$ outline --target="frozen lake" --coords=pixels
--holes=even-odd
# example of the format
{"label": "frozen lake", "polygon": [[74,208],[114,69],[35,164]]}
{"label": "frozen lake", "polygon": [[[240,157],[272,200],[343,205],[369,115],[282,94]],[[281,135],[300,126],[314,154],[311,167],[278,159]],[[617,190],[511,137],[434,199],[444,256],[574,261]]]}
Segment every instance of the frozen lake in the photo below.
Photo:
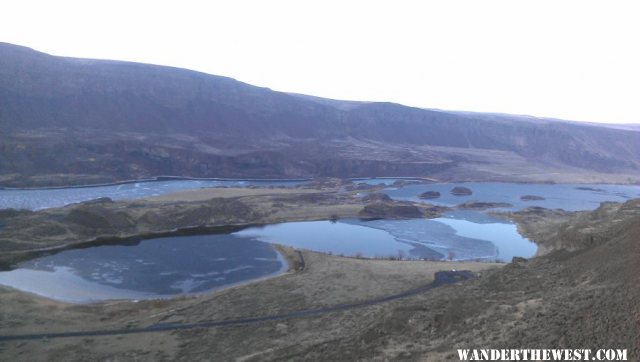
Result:
{"label": "frozen lake", "polygon": [[229,234],[213,234],[193,236],[180,236],[149,239],[130,245],[107,245],[67,250],[54,254],[19,263],[16,269],[0,273],[0,284],[61,301],[82,303],[113,299],[153,299],[205,292],[281,273],[287,270],[287,264],[283,258],[270,244]]}
{"label": "frozen lake", "polygon": [[19,263],[12,271],[0,272],[0,284],[61,301],[80,303],[114,299],[152,299],[201,293],[281,273],[286,270],[287,264],[269,243],[275,243],[309,250],[349,256],[443,260],[509,260],[514,256],[530,257],[536,252],[536,245],[518,235],[515,225],[478,212],[450,213],[438,219],[384,220],[366,221],[351,219],[336,221],[291,222],[244,229],[233,233],[192,236],[179,236],[150,239],[128,245],[105,245],[69,250]]}
{"label": "frozen lake", "polygon": [[340,220],[336,222],[326,221],[291,222],[244,229],[234,234],[245,237],[254,237],[261,241],[277,243],[293,247],[348,256],[360,256],[372,258],[382,258],[397,257],[417,259],[448,260],[481,260],[492,261],[497,260],[510,261],[513,256],[529,257],[533,256],[537,248],[534,243],[522,237],[517,231],[515,224],[480,213],[470,212],[449,213],[435,219],[379,220],[367,221],[352,219]]}
{"label": "frozen lake", "polygon": [[[510,261],[513,256],[530,257],[536,253],[536,244],[518,234],[515,224],[489,215],[481,211],[452,211],[436,219],[379,220],[368,221],[353,219],[328,221],[291,222],[244,229],[234,233],[158,238],[125,245],[107,245],[68,250],[20,263],[12,271],[0,272],[0,284],[59,300],[74,302],[88,302],[112,299],[149,299],[201,293],[281,273],[286,269],[286,263],[269,243],[276,243],[310,250],[350,256],[444,260],[463,260]],[[511,203],[514,210],[532,206],[570,210],[594,209],[603,201],[622,201],[640,196],[639,186],[604,185],[477,183],[408,185],[402,188],[391,188],[392,180],[385,180],[385,192],[395,199],[417,201],[452,206],[471,201]],[[177,181],[173,180],[95,187],[40,190],[0,190],[0,207],[44,208],[106,196],[115,199],[130,199],[195,188],[233,186],[290,186],[300,183],[293,181]],[[473,190],[469,196],[453,196],[449,191],[456,186],[463,186]],[[422,200],[417,196],[426,191],[439,191],[441,196],[436,199]],[[522,201],[524,195],[541,196],[544,200]],[[376,184],[380,179],[372,179],[365,182]]]}

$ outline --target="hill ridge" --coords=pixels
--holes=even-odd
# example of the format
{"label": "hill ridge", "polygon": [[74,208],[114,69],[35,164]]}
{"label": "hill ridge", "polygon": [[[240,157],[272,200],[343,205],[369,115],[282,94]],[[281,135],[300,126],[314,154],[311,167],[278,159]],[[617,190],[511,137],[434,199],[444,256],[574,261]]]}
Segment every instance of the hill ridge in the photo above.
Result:
{"label": "hill ridge", "polygon": [[0,120],[2,151],[0,155],[0,186],[21,186],[143,178],[163,174],[202,177],[223,177],[406,176],[429,175],[448,180],[500,180],[563,181],[554,175],[562,171],[575,181],[601,180],[617,182],[640,182],[640,135],[634,131],[555,121],[534,122],[522,120],[521,116],[471,114],[463,112],[424,109],[386,102],[343,101],[275,91],[241,82],[231,78],[178,68],[132,62],[58,57],[23,47],[0,42]]}

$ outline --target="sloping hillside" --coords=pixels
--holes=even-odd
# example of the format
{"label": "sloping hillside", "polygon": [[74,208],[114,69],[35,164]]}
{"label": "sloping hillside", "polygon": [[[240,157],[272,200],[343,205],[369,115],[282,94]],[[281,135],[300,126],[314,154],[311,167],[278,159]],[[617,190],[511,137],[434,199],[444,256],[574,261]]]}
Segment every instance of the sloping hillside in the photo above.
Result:
{"label": "sloping hillside", "polygon": [[77,183],[118,180],[169,174],[204,177],[417,176],[428,175],[446,179],[563,181],[555,175],[561,171],[566,179],[581,181],[607,180],[622,182],[636,181],[640,176],[640,132],[515,116],[499,116],[420,109],[389,103],[349,102],[283,93],[249,85],[229,78],[169,67],[123,62],[55,57],[23,47],[0,42],[0,186]]}
{"label": "sloping hillside", "polygon": [[[637,287],[640,282],[640,199],[621,204],[605,204],[596,211],[573,214],[571,220],[560,225],[560,238],[552,251],[546,255],[529,260],[516,260],[500,269],[482,273],[479,279],[388,304],[383,308],[374,308],[315,321],[313,334],[304,334],[305,329],[313,322],[304,321],[288,324],[289,331],[297,331],[295,342],[275,337],[268,339],[257,330],[241,329],[233,332],[245,342],[263,347],[260,360],[277,360],[303,358],[310,360],[388,360],[427,361],[458,360],[457,349],[567,349],[586,348],[595,353],[597,349],[627,349],[627,360],[638,360],[640,356],[640,292]],[[217,346],[231,346],[232,336],[218,334],[210,354],[235,353],[241,357],[245,351]],[[202,333],[198,344],[205,345],[214,339]],[[185,350],[183,355],[192,356],[196,353]]]}

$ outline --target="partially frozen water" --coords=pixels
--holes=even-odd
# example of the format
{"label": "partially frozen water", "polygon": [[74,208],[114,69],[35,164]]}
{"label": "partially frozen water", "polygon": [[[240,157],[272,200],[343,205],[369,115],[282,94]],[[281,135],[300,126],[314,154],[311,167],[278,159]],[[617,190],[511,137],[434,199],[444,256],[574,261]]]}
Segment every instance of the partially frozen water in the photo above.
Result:
{"label": "partially frozen water", "polygon": [[286,270],[287,264],[270,244],[251,239],[225,234],[168,237],[145,240],[135,245],[108,245],[79,249],[74,249],[20,263],[17,269],[0,273],[0,284],[59,300],[71,302],[89,302],[110,299],[142,299],[166,297],[204,292],[280,273]]}
{"label": "partially frozen water", "polygon": [[[0,283],[55,299],[73,302],[86,302],[110,299],[140,299],[165,297],[203,292],[283,272],[287,264],[269,243],[277,243],[305,249],[349,256],[466,260],[497,260],[510,261],[513,256],[532,257],[536,250],[535,244],[519,235],[515,224],[478,211],[451,211],[436,219],[386,220],[365,221],[353,219],[334,222],[327,221],[293,222],[249,228],[230,234],[160,238],[143,241],[134,245],[109,245],[70,250],[20,263],[15,270],[0,273]],[[512,209],[521,209],[528,206],[574,210],[595,209],[602,201],[622,201],[640,196],[639,186],[599,185],[551,185],[495,183],[466,183],[462,184],[431,184],[411,185],[398,189],[388,187],[384,191],[395,199],[427,202],[452,206],[468,201],[505,202],[514,205]],[[136,198],[195,188],[223,186],[247,186],[253,183],[248,181],[162,181],[99,187],[46,190],[0,190],[0,208],[8,207],[36,209],[57,206],[106,196],[116,199]],[[454,186],[466,186],[474,193],[469,196],[453,196],[449,192]],[[441,198],[421,201],[417,195],[426,191],[440,191]],[[521,201],[523,195],[543,196],[545,200]],[[390,185],[396,180],[388,179],[383,183]],[[364,180],[374,184],[381,180]]]}
{"label": "partially frozen water", "polygon": [[[496,247],[496,252],[495,257],[489,257],[489,259],[498,260],[509,262],[512,258],[517,256],[529,258],[535,254],[537,249],[536,244],[528,239],[522,237],[517,231],[517,227],[514,223],[495,218],[479,212],[470,212],[465,215],[473,214],[469,217],[466,217],[462,214],[449,213],[440,218],[434,219],[433,221],[442,223],[454,229],[458,237],[485,240],[489,241]],[[459,251],[464,255],[465,249]]]}
{"label": "partially frozen water", "polygon": [[272,242],[299,248],[349,256],[380,257],[397,257],[422,259],[483,260],[499,260],[510,261],[513,256],[531,257],[535,254],[536,248],[535,244],[519,235],[514,224],[477,212],[467,212],[460,214],[452,213],[436,219],[384,220],[365,221],[354,219],[341,220],[337,222],[324,221],[292,222],[245,229],[234,234],[239,236],[254,237],[262,241]]}
{"label": "partially frozen water", "polygon": [[86,187],[78,187],[47,189],[0,189],[0,209],[7,208],[37,210],[48,208],[64,206],[70,204],[104,197],[108,197],[114,200],[120,200],[142,198],[161,195],[178,191],[217,187],[286,186],[293,186],[305,183],[301,181],[247,180],[170,180],[166,181],[151,181],[102,186]]}
{"label": "partially frozen water", "polygon": [[276,243],[305,249],[349,256],[467,260],[471,259],[494,260],[498,259],[507,260],[514,256],[531,257],[535,252],[535,245],[517,233],[514,225],[477,212],[456,213],[436,219],[388,220],[365,221],[352,219],[335,222],[326,221],[292,222],[245,229],[234,233],[193,236],[181,236],[150,239],[129,245],[107,245],[68,250],[20,263],[15,270],[0,273],[0,284],[59,300],[71,302],[89,302],[112,299],[149,299],[204,292],[280,273],[286,270],[286,263],[269,243]]}
{"label": "partially frozen water", "polygon": [[307,222],[291,222],[244,229],[233,234],[239,236],[256,238],[262,241],[269,242],[316,251],[353,256],[360,255],[366,257],[382,257],[395,256],[399,253],[408,254],[412,246],[397,241],[392,235],[385,231],[340,221],[336,222],[326,221],[309,221]]}

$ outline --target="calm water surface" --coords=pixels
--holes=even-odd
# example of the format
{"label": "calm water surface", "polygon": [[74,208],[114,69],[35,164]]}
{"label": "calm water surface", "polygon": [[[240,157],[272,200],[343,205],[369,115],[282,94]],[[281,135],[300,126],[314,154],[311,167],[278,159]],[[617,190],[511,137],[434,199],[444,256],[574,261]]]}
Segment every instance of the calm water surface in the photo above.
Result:
{"label": "calm water surface", "polygon": [[536,252],[535,244],[517,234],[515,225],[477,212],[450,213],[438,219],[386,220],[364,221],[355,219],[331,221],[292,222],[245,229],[231,234],[168,237],[145,240],[134,245],[108,245],[69,250],[21,263],[14,270],[0,273],[0,284],[59,300],[80,303],[114,299],[149,299],[204,292],[280,273],[286,270],[286,263],[269,243],[276,243],[299,248],[348,256],[413,258],[417,259],[488,260],[509,260],[514,256],[530,257]]}
{"label": "calm water surface", "polygon": [[[539,206],[549,208],[562,208],[566,210],[582,210],[595,209],[602,201],[614,201],[623,202],[630,198],[640,197],[640,186],[595,184],[584,185],[578,184],[525,184],[503,183],[466,183],[409,185],[401,188],[390,187],[395,181],[403,179],[356,179],[355,182],[362,182],[374,185],[383,184],[389,187],[384,191],[393,198],[401,200],[422,201],[418,195],[426,191],[439,191],[442,196],[425,202],[450,206],[469,201],[507,202],[514,205],[515,209],[531,206]],[[161,195],[179,191],[215,187],[238,187],[265,186],[284,187],[304,184],[304,181],[242,180],[218,180],[214,181],[202,180],[171,180],[167,181],[151,181],[107,186],[28,190],[0,190],[0,209],[8,208],[36,210],[60,206],[105,197],[115,200],[134,199]],[[453,196],[449,192],[454,186],[464,186],[472,189],[473,196]],[[536,195],[546,197],[544,201],[520,201],[522,195]],[[579,190],[580,187],[594,190]]]}
{"label": "calm water surface", "polygon": [[112,299],[149,299],[204,292],[284,272],[287,265],[283,258],[270,244],[229,234],[214,234],[197,236],[179,236],[145,240],[135,245],[109,245],[70,250],[20,263],[15,270],[0,273],[0,284],[59,300],[80,303]]}
{"label": "calm water surface", "polygon": [[[511,209],[520,209],[532,206],[536,206],[553,209],[560,208],[568,211],[589,210],[597,208],[601,202],[610,201],[623,202],[631,198],[640,198],[640,186],[634,185],[582,184],[531,184],[509,183],[448,183],[446,184],[430,184],[410,185],[400,188],[387,188],[384,192],[394,199],[415,201],[448,206],[452,206],[471,201],[494,202],[502,202],[514,205]],[[474,194],[467,196],[455,196],[450,194],[450,190],[457,186],[462,186],[471,189]],[[426,191],[437,191],[441,193],[441,198],[422,200],[417,196]],[[519,198],[525,195],[543,196],[546,200],[523,201]]]}
{"label": "calm water surface", "polygon": [[302,181],[243,180],[170,180],[166,181],[151,181],[104,186],[49,189],[35,189],[31,190],[11,189],[0,190],[0,209],[7,208],[37,210],[48,208],[64,206],[70,204],[104,197],[108,197],[114,200],[121,200],[151,197],[179,191],[217,187],[247,187],[256,186],[265,187],[272,186],[281,187],[294,186],[306,183]]}
{"label": "calm water surface", "polygon": [[234,234],[239,236],[253,237],[266,242],[272,242],[294,247],[349,256],[380,257],[399,257],[423,259],[484,260],[501,260],[510,261],[513,256],[531,257],[535,254],[536,248],[535,244],[519,235],[515,224],[480,213],[471,211],[462,213],[451,213],[435,219],[387,220],[364,221],[355,219],[341,220],[337,222],[324,221],[292,222],[245,229]]}
{"label": "calm water surface", "polygon": [[[510,261],[513,256],[532,257],[536,250],[535,244],[519,235],[515,224],[477,211],[453,211],[435,219],[389,220],[366,221],[351,219],[334,222],[326,221],[294,222],[250,228],[229,234],[161,238],[146,240],[134,245],[108,245],[66,251],[21,263],[14,270],[0,273],[0,284],[6,285],[59,300],[74,302],[87,302],[111,299],[134,299],[157,298],[204,292],[283,272],[287,265],[269,243],[277,243],[294,247],[349,256],[468,260],[495,260]],[[505,202],[514,205],[512,209],[534,206],[572,210],[594,209],[603,201],[622,201],[640,196],[639,186],[600,185],[480,183],[411,185],[397,189],[390,186],[396,179],[371,179],[364,182],[376,184],[382,181],[388,186],[384,191],[394,199],[420,201],[451,206],[470,201]],[[115,199],[137,198],[202,187],[239,186],[252,186],[256,181],[190,181],[160,181],[100,187],[45,190],[0,190],[0,207],[46,208],[106,196]],[[474,194],[468,196],[453,196],[448,192],[455,186],[469,187]],[[426,191],[439,191],[442,197],[432,200],[420,200],[417,195]],[[521,201],[523,194],[546,197],[539,201]],[[281,186],[283,182],[268,182],[260,184]],[[284,182],[291,186],[297,182]]]}

